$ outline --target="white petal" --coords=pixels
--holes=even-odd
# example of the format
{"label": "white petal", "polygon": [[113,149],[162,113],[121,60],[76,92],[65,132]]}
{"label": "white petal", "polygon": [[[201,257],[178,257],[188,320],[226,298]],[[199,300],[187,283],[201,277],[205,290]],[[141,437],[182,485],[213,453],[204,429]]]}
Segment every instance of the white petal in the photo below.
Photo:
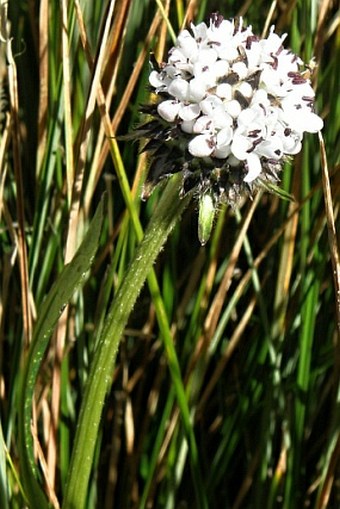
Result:
{"label": "white petal", "polygon": [[247,77],[248,73],[248,68],[245,63],[241,62],[237,62],[232,65],[232,69],[235,73],[236,72],[240,79],[243,79]]}
{"label": "white petal", "polygon": [[191,140],[188,145],[188,149],[191,155],[198,157],[206,157],[211,155],[214,149],[214,144],[212,143],[211,136],[205,135],[198,135]]}
{"label": "white petal", "polygon": [[269,93],[275,96],[281,96],[286,94],[286,91],[281,89],[282,82],[280,80],[280,75],[271,67],[267,67],[261,72],[260,83],[266,90],[266,93]]}
{"label": "white petal", "polygon": [[[166,66],[165,70],[168,71],[168,67],[170,67],[176,70],[176,73],[178,73],[178,68],[179,64],[182,64],[187,63],[187,59],[180,48],[172,48],[169,53],[168,65]],[[172,77],[175,77],[175,74],[173,74]]]}
{"label": "white petal", "polygon": [[222,104],[222,103],[221,99],[216,96],[209,96],[200,102],[200,106],[203,113],[207,115],[212,115],[215,109]]}
{"label": "white petal", "polygon": [[234,118],[238,117],[242,110],[240,103],[236,100],[232,100],[225,103],[225,109],[229,115],[230,115]]}
{"label": "white petal", "polygon": [[220,159],[224,159],[228,157],[230,155],[231,151],[230,145],[227,145],[219,148],[215,148],[214,152],[213,152],[212,156],[217,158]]}
{"label": "white petal", "polygon": [[226,112],[224,106],[219,104],[210,116],[216,129],[222,129],[225,127],[229,127],[232,125],[233,121],[232,117]]}
{"label": "white petal", "polygon": [[212,66],[212,71],[216,77],[216,78],[220,78],[225,76],[228,74],[229,70],[229,64],[226,60],[218,59]]}
{"label": "white petal", "polygon": [[312,112],[310,112],[307,117],[308,123],[307,121],[307,125],[306,132],[312,133],[316,133],[323,129],[324,123],[322,119],[316,114]]}
{"label": "white petal", "polygon": [[167,78],[169,82],[168,84],[170,84],[172,80],[177,78],[181,76],[181,72],[178,66],[179,65],[177,61],[175,65],[170,64],[166,65],[163,70],[163,73],[166,73]]}
{"label": "white petal", "polygon": [[202,115],[202,116],[198,118],[194,124],[193,128],[193,132],[198,134],[210,130],[212,126],[212,120],[209,116],[205,115]]}
{"label": "white petal", "polygon": [[188,99],[189,91],[189,84],[186,80],[179,78],[177,78],[172,81],[168,88],[168,90],[169,94],[175,97],[180,100],[184,101]]}
{"label": "white petal", "polygon": [[150,73],[149,78],[149,82],[152,87],[157,88],[161,87],[165,87],[164,81],[161,78],[162,74],[154,70]]}
{"label": "white petal", "polygon": [[191,34],[188,29],[183,29],[179,34],[177,38],[177,43],[179,43],[179,44],[186,40],[188,38],[192,38]]}
{"label": "white petal", "polygon": [[219,58],[224,59],[230,62],[234,61],[239,55],[236,47],[234,47],[231,45],[226,45],[219,49],[218,50]]}
{"label": "white petal", "polygon": [[180,126],[182,131],[189,134],[193,133],[193,128],[195,121],[196,120],[187,120],[189,121],[185,121],[181,122]]}
{"label": "white petal", "polygon": [[270,103],[268,97],[266,90],[262,89],[259,89],[255,91],[255,92],[252,99],[251,104],[252,105],[258,104],[263,106],[264,107],[269,106]]}
{"label": "white petal", "polygon": [[219,84],[216,88],[216,95],[224,99],[231,100],[232,98],[232,86],[226,83],[221,83],[223,84]]}
{"label": "white petal", "polygon": [[299,68],[303,63],[301,59],[296,57],[292,52],[287,50],[283,50],[280,54],[278,61],[278,65],[277,70],[282,76],[287,76],[288,72],[298,72]]}
{"label": "white petal", "polygon": [[198,59],[202,66],[210,66],[214,64],[216,62],[217,58],[217,53],[214,49],[210,48],[206,49],[204,49],[200,50],[197,56]]}
{"label": "white petal", "polygon": [[[293,130],[301,133],[306,132],[315,133],[323,128],[323,120],[314,113],[310,111],[309,107],[300,104],[292,105],[285,101],[282,104],[283,112],[281,112],[281,117],[288,126]],[[300,109],[297,108],[301,105]]]}
{"label": "white petal", "polygon": [[283,149],[285,154],[295,155],[301,151],[302,145],[301,141],[302,137],[302,135],[298,135],[297,133],[293,133],[289,136],[284,136],[283,139]]}
{"label": "white petal", "polygon": [[272,26],[270,30],[270,33],[267,39],[262,39],[264,40],[260,41],[262,48],[263,51],[269,54],[272,53],[276,53],[282,45],[283,42],[287,36],[287,34],[283,34],[282,36],[278,36],[278,35],[274,33],[274,27]]}
{"label": "white petal", "polygon": [[198,78],[193,78],[189,83],[189,100],[197,102],[199,102],[203,99],[206,94],[206,89],[202,80],[196,79]]}
{"label": "white petal", "polygon": [[210,88],[216,85],[216,78],[215,74],[211,71],[211,67],[208,65],[203,65],[201,61],[200,60],[193,64],[193,73],[194,77],[198,80],[204,85],[206,89]]}
{"label": "white petal", "polygon": [[249,155],[247,151],[251,148],[251,144],[249,140],[245,137],[240,135],[235,135],[231,146],[231,150],[233,154],[237,159],[241,160],[245,160]]}
{"label": "white petal", "polygon": [[244,97],[249,98],[252,96],[253,92],[252,86],[249,83],[245,82],[241,82],[240,85],[237,86],[237,89]]}
{"label": "white petal", "polygon": [[246,162],[247,161],[248,172],[244,179],[244,182],[251,182],[253,181],[260,175],[261,171],[261,163],[259,158],[256,154],[252,153],[247,156]]}
{"label": "white petal", "polygon": [[222,42],[232,37],[233,36],[234,28],[234,21],[224,20],[223,20],[221,24],[218,26],[214,25],[211,21],[208,31],[208,35],[210,39],[210,40],[215,41]]}
{"label": "white petal", "polygon": [[193,33],[195,38],[200,40],[204,40],[207,36],[207,32],[208,28],[206,24],[207,23],[202,22],[196,26],[192,23],[191,25],[191,29]]}
{"label": "white petal", "polygon": [[187,80],[192,76],[193,76],[193,64],[187,61],[183,62],[180,62],[176,64],[176,73],[174,77],[179,77],[184,79]]}
{"label": "white petal", "polygon": [[269,140],[265,140],[256,147],[256,152],[258,155],[266,157],[266,158],[278,160],[282,158],[283,154],[283,144],[281,138],[278,136],[272,136]]}
{"label": "white petal", "polygon": [[245,108],[239,115],[237,121],[238,125],[244,127],[242,126],[247,127],[255,120],[258,115],[258,114],[255,108]]}
{"label": "white petal", "polygon": [[183,30],[179,35],[177,39],[177,42],[180,46],[181,50],[185,56],[185,57],[190,58],[196,57],[198,53],[198,47],[197,43],[193,37],[191,35],[188,30]]}
{"label": "white petal", "polygon": [[[269,128],[277,124],[278,119],[279,115],[279,111],[277,107],[269,107],[267,110],[265,120],[268,130],[269,130]],[[274,128],[271,130],[275,130]]]}
{"label": "white petal", "polygon": [[181,119],[185,121],[189,121],[194,119],[198,117],[200,113],[200,108],[198,104],[191,104],[189,105],[180,107],[179,114],[178,114]]}
{"label": "white petal", "polygon": [[172,100],[168,100],[161,102],[157,107],[157,111],[160,116],[165,120],[169,122],[174,122],[178,114],[181,104],[176,101]]}
{"label": "white petal", "polygon": [[233,129],[230,127],[225,127],[218,132],[216,136],[216,144],[217,148],[220,148],[227,145],[230,145],[233,135]]}
{"label": "white petal", "polygon": [[261,48],[259,42],[255,41],[254,42],[253,41],[249,50],[245,49],[247,57],[248,64],[248,68],[251,72],[252,71],[258,70],[259,62],[260,64],[261,54]]}
{"label": "white petal", "polygon": [[315,97],[315,92],[310,83],[309,82],[305,82],[300,84],[294,85],[294,89],[297,94],[302,98],[302,96],[313,98]]}

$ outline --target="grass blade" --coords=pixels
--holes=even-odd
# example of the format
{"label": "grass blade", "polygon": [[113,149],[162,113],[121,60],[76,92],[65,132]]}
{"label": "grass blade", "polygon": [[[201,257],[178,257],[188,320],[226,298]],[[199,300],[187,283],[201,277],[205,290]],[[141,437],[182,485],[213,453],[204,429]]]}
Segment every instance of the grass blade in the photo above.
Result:
{"label": "grass blade", "polygon": [[20,451],[23,483],[32,507],[38,507],[42,509],[48,505],[41,486],[38,480],[39,476],[33,452],[33,438],[31,432],[32,404],[36,379],[52,331],[61,313],[76,290],[84,281],[85,276],[91,265],[98,247],[104,212],[104,201],[102,200],[99,205],[95,215],[86,235],[73,260],[65,267],[43,303],[34,331],[33,339],[24,370],[20,400],[19,415]]}

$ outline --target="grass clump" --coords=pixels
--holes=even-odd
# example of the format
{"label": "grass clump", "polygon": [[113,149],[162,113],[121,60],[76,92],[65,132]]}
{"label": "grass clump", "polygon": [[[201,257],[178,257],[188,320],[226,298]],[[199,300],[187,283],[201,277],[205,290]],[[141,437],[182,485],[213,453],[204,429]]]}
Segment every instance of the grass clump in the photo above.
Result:
{"label": "grass clump", "polygon": [[[45,507],[191,508],[336,508],[339,503],[339,375],[340,273],[337,228],[339,208],[339,17],[332,3],[312,1],[280,3],[191,1],[51,2],[41,0],[39,5],[24,0],[1,2],[0,91],[0,299],[0,508]],[[258,34],[275,23],[277,33],[289,32],[286,43],[307,62],[314,56],[312,77],[318,111],[326,123],[321,137],[306,135],[302,152],[283,168],[281,187],[283,196],[294,196],[293,202],[262,192],[233,210],[220,205],[208,243],[202,248],[197,237],[197,206],[189,197],[174,205],[178,184],[175,176],[166,188],[160,184],[146,203],[139,198],[149,162],[128,136],[140,121],[139,105],[151,103],[148,85],[150,51],[161,62],[173,43],[172,38],[187,22],[207,19],[217,8],[225,18],[242,15]]]}

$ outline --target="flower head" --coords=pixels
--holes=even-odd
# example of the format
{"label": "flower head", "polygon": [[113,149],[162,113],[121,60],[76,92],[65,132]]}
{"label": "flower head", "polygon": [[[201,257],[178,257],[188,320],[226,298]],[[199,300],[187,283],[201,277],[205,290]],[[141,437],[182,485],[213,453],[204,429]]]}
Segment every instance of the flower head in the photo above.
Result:
{"label": "flower head", "polygon": [[193,189],[200,197],[209,192],[215,205],[222,201],[234,205],[244,194],[252,194],[258,187],[277,182],[285,159],[299,153],[304,132],[316,133],[323,128],[323,121],[314,111],[314,91],[309,80],[305,77],[301,59],[283,46],[286,35],[278,36],[272,27],[268,36],[262,39],[254,34],[251,26],[243,27],[242,19],[228,21],[218,14],[212,14],[209,23],[191,24],[191,30],[183,30],[179,35],[175,46],[169,51],[168,60],[152,70],[149,79],[151,87],[158,96],[157,104],[143,108],[153,119],[139,129],[139,133],[149,139],[144,148],[151,154],[150,168],[144,191],[145,198],[160,180],[176,172],[182,172],[183,178],[182,195]]}

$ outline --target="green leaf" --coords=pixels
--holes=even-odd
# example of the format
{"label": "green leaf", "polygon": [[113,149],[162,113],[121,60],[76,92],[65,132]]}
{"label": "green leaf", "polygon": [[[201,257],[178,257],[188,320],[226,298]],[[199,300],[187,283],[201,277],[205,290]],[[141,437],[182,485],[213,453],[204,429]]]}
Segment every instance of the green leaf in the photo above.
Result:
{"label": "green leaf", "polygon": [[48,502],[39,481],[39,474],[33,452],[33,441],[31,431],[32,405],[35,385],[41,363],[49,342],[50,337],[63,310],[70,300],[75,291],[84,284],[86,275],[92,264],[97,250],[103,221],[104,207],[104,200],[102,199],[99,205],[85,237],[77,252],[71,262],[65,266],[42,305],[34,331],[32,341],[24,369],[20,394],[19,419],[19,449],[21,464],[23,484],[31,507],[43,509],[49,506]]}
{"label": "green leaf", "polygon": [[272,183],[264,182],[266,181],[261,181],[261,183],[264,189],[269,192],[274,194],[280,198],[287,201],[294,202],[295,200],[294,196],[290,194],[279,186],[276,185]]}

